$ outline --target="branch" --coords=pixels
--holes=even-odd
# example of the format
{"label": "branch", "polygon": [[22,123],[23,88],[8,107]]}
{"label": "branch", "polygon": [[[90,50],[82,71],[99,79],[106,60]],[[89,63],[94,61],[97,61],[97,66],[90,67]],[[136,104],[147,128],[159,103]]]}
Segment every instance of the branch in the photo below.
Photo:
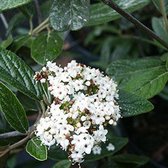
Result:
{"label": "branch", "polygon": [[34,0],[35,4],[36,11],[37,13],[38,23],[40,24],[42,20],[42,15],[40,10],[40,6],[38,0]]}
{"label": "branch", "polygon": [[147,34],[153,39],[154,39],[164,46],[164,47],[168,49],[168,44],[162,39],[158,36],[151,30],[143,24],[130,14],[128,13],[122,9],[115,3],[111,0],[102,0],[102,2],[103,2],[110,7],[120,14],[122,16],[128,20],[132,23],[137,27],[143,31]]}
{"label": "branch", "polygon": [[[6,148],[8,149],[3,150],[5,151],[0,152],[0,158],[7,154],[8,153],[12,150],[19,147],[23,145],[33,136],[35,127],[34,126],[34,125],[30,127],[26,137],[25,137],[19,141],[13,144],[8,147]],[[18,131],[14,131],[15,133]],[[24,135],[26,135],[25,133]]]}
{"label": "branch", "polygon": [[4,139],[14,137],[21,136],[25,136],[26,134],[21,133],[17,131],[11,131],[13,132],[9,132],[1,134],[0,135],[0,139]]}
{"label": "branch", "polygon": [[49,26],[49,22],[48,24],[49,20],[49,18],[46,18],[45,20],[32,31],[31,34],[34,35],[38,33]]}
{"label": "branch", "polygon": [[27,135],[34,130],[34,125],[30,127],[29,126],[29,130],[28,133],[24,133],[26,134],[16,131],[9,132],[1,134],[0,135],[0,139],[4,139],[9,138],[21,136],[26,136]]}
{"label": "branch", "polygon": [[41,109],[39,109],[39,114],[34,124],[30,127],[29,126],[29,131],[28,129],[27,133],[24,134],[17,131],[10,132],[8,133],[0,134],[0,139],[3,139],[11,137],[22,136],[27,136],[25,137],[19,141],[7,147],[5,150],[1,151],[0,152],[0,158],[2,157],[13,150],[14,149],[19,147],[23,145],[30,139],[31,139],[34,134],[35,126],[41,117]]}
{"label": "branch", "polygon": [[10,146],[0,154],[0,159],[2,157],[12,150],[26,143],[30,138],[29,134],[28,136],[27,136],[21,140],[14,144]]}
{"label": "branch", "polygon": [[5,17],[2,13],[0,13],[0,17],[4,25],[5,29],[8,29],[8,25],[7,21]]}

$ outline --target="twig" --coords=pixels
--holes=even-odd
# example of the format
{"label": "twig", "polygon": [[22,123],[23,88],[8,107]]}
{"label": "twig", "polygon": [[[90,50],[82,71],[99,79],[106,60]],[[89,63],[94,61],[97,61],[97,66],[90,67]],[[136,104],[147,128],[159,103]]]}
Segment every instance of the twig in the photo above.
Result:
{"label": "twig", "polygon": [[33,30],[33,26],[32,17],[32,15],[29,20],[30,29],[29,33],[31,34]]}
{"label": "twig", "polygon": [[5,29],[8,29],[8,25],[7,21],[5,17],[2,13],[0,13],[0,17],[4,25]]}
{"label": "twig", "polygon": [[39,109],[39,114],[37,118],[35,123],[30,127],[29,126],[29,131],[28,129],[27,133],[23,134],[18,132],[19,131],[15,131],[7,133],[1,134],[0,137],[2,139],[12,137],[21,136],[26,135],[26,137],[25,137],[19,141],[14,144],[11,145],[7,147],[8,148],[3,151],[0,151],[0,158],[2,157],[14,149],[15,149],[23,145],[34,135],[34,131],[37,123],[39,120],[41,116],[41,109]]}
{"label": "twig", "polygon": [[44,29],[48,27],[49,18],[46,19],[32,31],[32,34],[36,34],[43,30]]}
{"label": "twig", "polygon": [[34,0],[35,4],[36,12],[37,10],[37,15],[38,23],[40,24],[42,20],[42,15],[40,10],[40,6],[38,0]]}
{"label": "twig", "polygon": [[6,149],[4,151],[0,152],[0,159],[2,157],[12,150],[19,147],[23,145],[33,136],[35,127],[34,125],[30,127],[26,137],[17,142],[12,145],[11,145]]}
{"label": "twig", "polygon": [[[1,134],[0,135],[0,139],[4,139],[9,138],[20,136],[25,136],[31,133],[34,129],[34,125],[33,124],[30,128],[29,126],[29,131],[27,133],[23,133],[16,131],[9,132]],[[36,119],[39,120],[39,118]]]}
{"label": "twig", "polygon": [[111,0],[102,0],[102,2],[103,2],[110,7],[120,14],[122,16],[131,22],[136,26],[147,34],[153,39],[154,39],[164,46],[164,47],[168,49],[168,44],[162,39],[158,36],[151,30],[147,27],[134,17],[133,16],[122,9],[115,3]]}
{"label": "twig", "polygon": [[0,135],[0,139],[4,139],[14,137],[21,136],[25,136],[26,134],[21,133],[17,131],[11,131],[13,132],[9,132],[1,134]]}
{"label": "twig", "polygon": [[10,146],[0,154],[0,159],[2,157],[9,152],[14,149],[22,145],[29,140],[30,136],[29,135],[27,136],[21,140],[14,144]]}

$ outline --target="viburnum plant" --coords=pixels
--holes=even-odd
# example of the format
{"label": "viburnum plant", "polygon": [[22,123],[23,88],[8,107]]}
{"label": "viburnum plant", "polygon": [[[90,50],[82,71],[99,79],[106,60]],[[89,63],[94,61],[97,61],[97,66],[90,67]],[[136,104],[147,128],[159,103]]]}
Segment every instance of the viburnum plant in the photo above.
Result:
{"label": "viburnum plant", "polygon": [[[35,78],[36,80],[41,82],[42,84],[47,83],[48,89],[50,93],[53,97],[52,104],[48,107],[46,112],[37,125],[35,135],[39,137],[43,144],[49,147],[55,144],[59,146],[68,153],[70,160],[75,163],[79,163],[83,162],[84,155],[93,152],[93,154],[101,154],[101,147],[99,146],[102,142],[106,142],[106,135],[109,131],[103,127],[107,125],[107,124],[116,125],[116,123],[121,116],[120,113],[120,109],[117,100],[119,96],[118,94],[117,85],[113,80],[108,77],[103,75],[99,70],[85,66],[85,65],[76,63],[76,61],[71,61],[66,67],[62,68],[58,66],[54,63],[48,62],[46,67],[43,67],[41,71],[36,73]],[[114,146],[110,143],[107,147],[108,151],[114,150]]]}
{"label": "viburnum plant", "polygon": [[[168,42],[168,24],[167,15],[168,11],[167,2],[163,0],[154,0],[151,2],[148,0],[104,0],[100,1],[78,0],[46,0],[42,1],[34,0],[0,0],[0,18],[5,29],[0,35],[0,144],[0,166],[4,167],[13,165],[17,167],[17,161],[16,154],[25,149],[32,157],[39,161],[54,160],[54,168],[62,167],[67,168],[79,166],[84,167],[115,167],[120,168],[131,166],[137,167],[142,166],[148,161],[148,157],[129,154],[125,149],[125,154],[121,150],[128,142],[127,138],[122,136],[120,121],[122,122],[122,118],[134,116],[151,111],[154,107],[148,99],[160,93],[166,85],[168,78],[168,60],[167,56]],[[141,15],[140,11],[148,5],[154,6],[159,10],[160,18],[152,17],[152,25],[153,31],[140,22],[141,16],[138,21],[131,13],[136,12]],[[148,51],[152,45],[162,57],[150,57],[138,58],[141,53],[148,55]],[[142,42],[147,43],[142,47],[144,52],[139,52],[139,45],[134,44],[137,39]],[[137,28],[151,38],[136,37]],[[93,51],[89,55],[81,46],[86,46],[90,45]],[[68,63],[65,66],[66,58],[60,55],[70,55]],[[79,39],[77,43],[73,38],[75,33]],[[77,48],[76,50],[81,57],[75,55],[73,48]],[[32,167],[31,161],[27,160],[27,166]],[[61,60],[56,59],[59,55]],[[126,19],[121,20],[121,16]],[[114,24],[109,24],[112,20]],[[115,154],[120,151],[120,154]]]}

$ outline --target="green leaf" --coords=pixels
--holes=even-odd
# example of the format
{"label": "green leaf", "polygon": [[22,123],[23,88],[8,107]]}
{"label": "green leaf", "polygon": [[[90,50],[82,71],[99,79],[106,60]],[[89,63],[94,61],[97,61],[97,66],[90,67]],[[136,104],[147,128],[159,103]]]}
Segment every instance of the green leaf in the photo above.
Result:
{"label": "green leaf", "polygon": [[[25,95],[20,92],[18,92],[17,95],[17,97],[23,106],[26,112],[34,111],[37,112],[38,110],[37,106],[37,102],[36,102],[32,99]],[[29,116],[29,113],[28,114]]]}
{"label": "green leaf", "polygon": [[54,1],[51,8],[50,19],[51,25],[55,30],[60,31],[64,31],[69,29],[73,30],[77,30],[83,27],[88,20],[89,18],[89,12],[90,0],[68,0],[64,1],[60,0],[54,0]]}
{"label": "green leaf", "polygon": [[8,23],[8,26],[6,34],[8,35],[13,33],[14,31],[15,33],[15,30],[18,26],[19,28],[21,24],[25,21],[26,17],[21,13],[17,13],[11,17]]}
{"label": "green leaf", "polygon": [[160,0],[152,0],[152,1],[158,10],[160,11]]}
{"label": "green leaf", "polygon": [[17,52],[20,48],[24,46],[25,47],[31,48],[32,38],[31,36],[25,35],[20,37],[19,37],[16,39],[15,40],[12,44],[11,48],[10,49],[15,52]]}
{"label": "green leaf", "polygon": [[153,106],[149,101],[143,98],[133,94],[126,92],[120,90],[119,93],[119,98],[118,102],[121,109],[121,115],[124,117],[129,117],[137,115],[151,111],[154,107]]}
{"label": "green leaf", "polygon": [[123,154],[121,155],[116,155],[111,157],[111,159],[115,161],[115,162],[124,163],[128,163],[135,164],[141,166],[146,164],[149,160],[150,159],[145,156],[139,156],[131,154]]}
{"label": "green leaf", "polygon": [[51,61],[58,57],[62,50],[63,45],[63,41],[56,32],[51,32],[51,33],[47,35],[48,34],[42,34],[38,36],[35,40],[33,40],[31,48],[31,54],[33,59],[40,64],[44,64],[48,61]]}
{"label": "green leaf", "polygon": [[18,7],[26,4],[32,1],[33,0],[1,0],[0,3],[0,11],[7,10],[9,9]]}
{"label": "green leaf", "polygon": [[70,168],[71,164],[72,163],[68,160],[64,160],[60,161],[53,166],[52,168]]}
{"label": "green leaf", "polygon": [[[108,137],[108,142],[108,143],[107,143],[103,144],[102,145],[102,150],[100,155],[93,155],[95,154],[86,155],[85,158],[86,161],[91,161],[98,160],[103,158],[114,154],[123,148],[128,142],[127,138],[124,138],[112,136],[110,137]],[[106,148],[107,144],[108,145],[109,142],[110,144],[111,143],[115,146],[115,150],[113,151],[108,151]]]}
{"label": "green leaf", "polygon": [[164,87],[168,79],[168,72],[166,68],[166,63],[159,58],[154,58],[135,59],[121,60],[116,61],[109,65],[106,71],[108,75],[109,75],[115,78],[115,79],[119,84],[120,89],[130,92],[147,99],[152,97],[160,92]]}
{"label": "green leaf", "polygon": [[[102,151],[101,155],[92,155],[94,154],[87,155],[85,156],[85,160],[87,161],[91,161],[100,159],[110,155],[112,155],[118,151],[127,144],[128,141],[127,138],[123,138],[119,137],[109,136],[109,135],[108,133],[109,138],[108,136],[108,143],[110,143],[114,144],[115,148],[115,150],[113,151],[108,151],[106,148],[106,146],[109,144],[103,144],[102,142]],[[53,145],[49,151],[48,157],[51,159],[59,161],[62,160],[68,159],[68,156],[66,152],[62,150],[58,147],[54,146]]]}
{"label": "green leaf", "polygon": [[13,39],[12,35],[9,35],[7,39],[3,41],[0,45],[0,47],[5,49],[11,45],[13,41]]}
{"label": "green leaf", "polygon": [[56,146],[51,146],[50,150],[48,152],[48,157],[53,160],[57,160],[58,161],[68,159],[68,155],[67,152],[63,151],[60,147]]}
{"label": "green leaf", "polygon": [[29,140],[26,146],[26,150],[31,156],[40,161],[48,160],[47,159],[47,147],[44,145],[42,143],[38,138],[31,138],[33,139]]}
{"label": "green leaf", "polygon": [[3,113],[6,119],[11,126],[16,130],[23,133],[26,133],[28,129],[28,121],[26,117],[26,114],[22,106],[17,98],[4,84],[0,83],[0,106]]}
{"label": "green leaf", "polygon": [[34,99],[38,99],[37,100],[41,99],[42,96],[41,85],[36,83],[34,79],[33,80],[34,73],[24,62],[23,60],[18,57],[13,53],[7,50],[3,49],[0,48],[0,80],[1,80],[16,88],[25,94]]}
{"label": "green leaf", "polygon": [[153,17],[152,20],[152,27],[158,36],[159,36],[168,43],[168,33],[165,28],[165,24],[164,23],[163,18],[159,18]]}
{"label": "green leaf", "polygon": [[[113,10],[108,6],[102,3],[98,3],[91,5],[90,19],[88,23],[86,24],[89,26],[94,25],[101,24],[112,21],[113,20],[117,19],[121,17],[117,12]],[[150,1],[148,0],[131,0],[116,0],[116,2],[120,7],[128,12],[133,12],[142,8],[148,4],[149,4]]]}
{"label": "green leaf", "polygon": [[17,155],[14,155],[9,158],[8,159],[6,164],[8,168],[15,168],[17,163]]}
{"label": "green leaf", "polygon": [[[158,10],[159,11],[162,13],[161,10],[160,0],[152,0],[154,4]],[[164,2],[164,6],[166,10],[166,13],[168,13],[168,1],[167,0],[163,0]]]}

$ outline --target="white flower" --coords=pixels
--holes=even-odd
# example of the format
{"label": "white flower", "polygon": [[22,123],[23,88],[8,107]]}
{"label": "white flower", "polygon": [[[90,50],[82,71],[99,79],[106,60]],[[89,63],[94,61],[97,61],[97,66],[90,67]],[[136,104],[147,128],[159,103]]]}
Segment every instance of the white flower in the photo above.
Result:
{"label": "white flower", "polygon": [[92,136],[86,133],[82,133],[78,135],[74,135],[73,138],[72,142],[71,143],[75,145],[75,151],[79,151],[81,153],[85,153],[90,154],[91,152],[91,150],[94,144],[94,140]]}
{"label": "white flower", "polygon": [[85,121],[84,120],[83,125],[86,129],[89,129],[90,125],[91,127],[91,122],[89,121]]}
{"label": "white flower", "polygon": [[90,81],[86,81],[85,84],[86,86],[90,86],[91,85]]}
{"label": "white flower", "polygon": [[111,118],[111,120],[109,120],[109,124],[112,125],[114,124],[114,122]]}
{"label": "white flower", "polygon": [[60,138],[60,140],[58,137],[57,144],[58,142],[60,146],[61,144],[61,148],[64,150],[67,150],[67,148],[69,144],[69,140],[68,139],[67,140],[65,136],[64,138]]}
{"label": "white flower", "polygon": [[[55,64],[57,63],[47,62],[46,67],[43,67],[41,71],[35,74],[34,79],[43,83],[47,83],[48,87],[48,90],[52,97],[52,101],[51,105],[47,107],[46,113],[44,113],[42,117],[37,124],[35,132],[36,136],[39,137],[43,144],[49,147],[53,145],[60,146],[61,149],[67,151],[69,155],[69,157],[73,163],[79,163],[83,162],[85,154],[91,154],[91,150],[95,154],[100,154],[102,149],[99,145],[102,142],[106,142],[107,138],[106,137],[108,130],[104,128],[106,124],[115,125],[120,117],[121,119],[120,108],[117,102],[119,97],[117,88],[117,84],[110,78],[102,73],[97,69],[89,67],[79,64],[73,60],[67,66],[63,68]],[[114,150],[114,146],[110,143],[107,147],[108,150]]]}
{"label": "white flower", "polygon": [[114,151],[115,150],[115,146],[111,143],[109,143],[107,147],[106,147],[108,151]]}
{"label": "white flower", "polygon": [[98,125],[100,125],[104,123],[105,122],[105,118],[102,116],[100,115],[102,114],[96,114],[91,116],[92,122]]}
{"label": "white flower", "polygon": [[85,133],[87,133],[88,132],[87,127],[81,127],[76,130],[76,134]]}
{"label": "white flower", "polygon": [[84,89],[83,80],[75,80],[73,83],[75,91],[83,90]]}
{"label": "white flower", "polygon": [[84,156],[82,155],[84,154],[77,151],[73,151],[71,155],[69,156],[72,158],[73,162],[81,163],[83,160],[82,160]]}
{"label": "white flower", "polygon": [[93,132],[95,141],[98,142],[102,142],[100,141],[105,142],[106,140],[106,134],[109,132],[105,129],[104,128],[101,124],[101,126],[99,126],[99,130]]}
{"label": "white flower", "polygon": [[96,155],[97,154],[101,154],[101,150],[102,150],[100,146],[97,145],[93,147],[92,150],[93,154]]}
{"label": "white flower", "polygon": [[45,83],[46,81],[45,77],[44,79],[43,77],[40,81],[41,83]]}
{"label": "white flower", "polygon": [[82,116],[81,119],[81,121],[85,121],[86,120],[86,116]]}

